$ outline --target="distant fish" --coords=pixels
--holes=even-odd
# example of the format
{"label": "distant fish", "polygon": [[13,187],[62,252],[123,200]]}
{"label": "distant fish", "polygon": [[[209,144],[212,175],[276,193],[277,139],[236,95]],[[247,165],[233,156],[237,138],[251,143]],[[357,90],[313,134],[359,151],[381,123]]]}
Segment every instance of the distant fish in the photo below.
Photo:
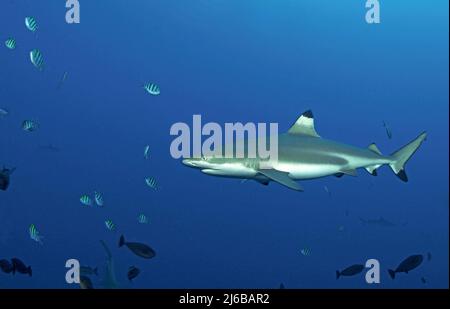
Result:
{"label": "distant fish", "polygon": [[32,270],[30,266],[26,266],[21,260],[17,258],[12,258],[11,261],[13,265],[14,271],[13,269],[13,274],[16,272],[23,274],[27,274],[30,276],[32,276]]}
{"label": "distant fish", "polygon": [[104,206],[104,202],[102,194],[96,191],[94,193],[94,199],[96,204],[101,207]]}
{"label": "distant fish", "polygon": [[144,85],[144,89],[150,94],[156,96],[160,94],[160,90],[159,86],[153,83],[148,83]]}
{"label": "distant fish", "polygon": [[154,257],[155,257],[156,253],[155,252],[152,248],[145,244],[134,242],[126,242],[123,235],[120,238],[119,243],[119,247],[126,246],[136,255],[145,259],[150,259]]}
{"label": "distant fish", "polygon": [[364,270],[365,266],[361,264],[355,264],[349,267],[348,267],[341,271],[336,270],[336,279],[339,279],[340,276],[352,276],[356,275],[360,273]]}
{"label": "distant fish", "polygon": [[425,278],[423,277],[421,277],[421,282],[424,284],[428,283],[427,282]]}
{"label": "distant fish", "polygon": [[80,197],[80,200],[81,204],[82,204],[86,206],[92,206],[93,204],[92,200],[88,195],[84,195]]}
{"label": "distant fish", "polygon": [[33,132],[37,130],[39,126],[35,121],[31,120],[24,120],[22,123],[22,129],[25,131],[29,132]]}
{"label": "distant fish", "polygon": [[111,231],[115,231],[116,230],[116,226],[115,225],[112,221],[113,220],[106,220],[105,223],[107,229]]}
{"label": "distant fish", "polygon": [[38,25],[36,19],[33,17],[26,17],[25,20],[25,24],[28,30],[30,30],[32,32],[36,32],[37,28],[38,30]]}
{"label": "distant fish", "polygon": [[145,178],[145,183],[146,181],[147,186],[155,190],[157,190],[158,186],[156,179],[152,177],[147,177],[149,178]]}
{"label": "distant fish", "polygon": [[420,255],[414,255],[410,256],[400,263],[400,265],[394,270],[390,269],[388,270],[389,274],[392,279],[395,279],[395,274],[398,273],[406,273],[406,274],[410,271],[420,266],[423,261],[423,255],[418,254]]}
{"label": "distant fish", "polygon": [[0,190],[5,191],[7,190],[10,184],[10,177],[12,174],[16,169],[17,168],[11,168],[11,169],[4,167],[1,169],[0,170]]}
{"label": "distant fish", "polygon": [[394,223],[387,220],[382,217],[381,217],[377,219],[367,219],[359,218],[362,223],[366,225],[374,225],[382,227],[394,227],[398,225]]}
{"label": "distant fish", "polygon": [[16,48],[16,40],[13,38],[9,38],[5,41],[5,45],[8,49],[13,50]]}
{"label": "distant fish", "polygon": [[61,150],[58,147],[51,144],[46,144],[48,145],[41,145],[40,144],[39,149],[44,150],[55,153],[59,152]]}
{"label": "distant fish", "polygon": [[331,193],[328,187],[325,185],[324,188],[325,192],[327,193],[329,197],[331,197]]}
{"label": "distant fish", "polygon": [[64,72],[62,77],[58,84],[57,89],[60,89],[63,85],[67,79],[68,75],[68,72]]}
{"label": "distant fish", "polygon": [[279,289],[285,289],[285,287],[283,283],[281,283],[279,287]]}
{"label": "distant fish", "polygon": [[131,281],[135,278],[140,274],[140,270],[134,266],[130,266],[127,275],[128,280]]}
{"label": "distant fish", "polygon": [[43,70],[44,65],[44,61],[43,56],[40,50],[36,49],[35,49],[30,52],[30,59],[32,63],[35,67],[41,71]]}
{"label": "distant fish", "polygon": [[349,215],[349,210],[346,209],[345,212],[345,216],[348,217]]}
{"label": "distant fish", "polygon": [[427,254],[427,261],[431,261],[432,259],[432,255],[429,251]]}
{"label": "distant fish", "polygon": [[14,272],[14,268],[13,264],[8,261],[9,260],[3,259],[1,260],[0,261],[0,268],[4,273],[8,274],[12,272]]}
{"label": "distant fish", "polygon": [[150,150],[150,146],[148,145],[147,145],[144,150],[144,158],[147,159],[148,159],[150,155],[149,150]]}
{"label": "distant fish", "polygon": [[80,274],[85,276],[89,276],[94,275],[98,276],[98,269],[97,267],[93,268],[89,266],[81,266],[80,269]]}
{"label": "distant fish", "polygon": [[145,216],[147,215],[141,214],[138,217],[138,222],[141,224],[147,224],[148,222],[148,218]]}
{"label": "distant fish", "polygon": [[389,139],[392,139],[392,133],[390,128],[386,122],[384,121],[383,120],[383,125],[386,131],[386,133]]}
{"label": "distant fish", "polygon": [[40,235],[39,231],[37,229],[34,224],[31,224],[29,228],[29,234],[31,239],[37,242],[42,245],[43,243],[43,239],[44,237]]}
{"label": "distant fish", "polygon": [[304,256],[310,256],[311,252],[311,249],[309,248],[304,248],[300,250],[300,253]]}
{"label": "distant fish", "polygon": [[90,278],[86,276],[80,276],[80,288],[83,289],[93,289],[93,285],[92,282]]}
{"label": "distant fish", "polygon": [[5,109],[1,108],[0,109],[0,119],[8,115],[9,113],[9,111]]}

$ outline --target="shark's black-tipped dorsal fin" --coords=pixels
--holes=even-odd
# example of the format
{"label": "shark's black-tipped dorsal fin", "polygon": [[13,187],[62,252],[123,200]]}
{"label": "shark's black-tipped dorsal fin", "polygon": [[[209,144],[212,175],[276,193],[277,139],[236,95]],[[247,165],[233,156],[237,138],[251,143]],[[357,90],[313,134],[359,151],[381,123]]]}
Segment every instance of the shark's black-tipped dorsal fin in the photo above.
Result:
{"label": "shark's black-tipped dorsal fin", "polygon": [[314,125],[314,118],[313,114],[311,110],[308,110],[302,114],[294,124],[288,131],[289,134],[303,135],[307,136],[316,137],[320,137],[315,130]]}

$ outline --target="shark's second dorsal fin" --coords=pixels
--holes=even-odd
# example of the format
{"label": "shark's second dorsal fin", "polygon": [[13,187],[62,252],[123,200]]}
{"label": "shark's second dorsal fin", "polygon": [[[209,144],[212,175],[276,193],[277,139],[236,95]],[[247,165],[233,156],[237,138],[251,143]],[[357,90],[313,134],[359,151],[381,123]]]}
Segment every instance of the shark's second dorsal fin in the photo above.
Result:
{"label": "shark's second dorsal fin", "polygon": [[315,130],[314,125],[314,119],[313,114],[311,110],[308,110],[301,115],[295,123],[288,131],[289,134],[303,135],[307,136],[316,137],[320,137]]}

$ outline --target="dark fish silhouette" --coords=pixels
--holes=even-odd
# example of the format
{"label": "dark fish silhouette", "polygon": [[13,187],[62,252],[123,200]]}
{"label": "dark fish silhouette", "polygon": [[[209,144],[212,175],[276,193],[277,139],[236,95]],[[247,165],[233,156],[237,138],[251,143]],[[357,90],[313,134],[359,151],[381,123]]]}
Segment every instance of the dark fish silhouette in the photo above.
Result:
{"label": "dark fish silhouette", "polygon": [[400,265],[394,270],[390,269],[388,270],[389,274],[392,279],[395,279],[395,274],[398,273],[406,273],[406,274],[410,271],[418,267],[423,261],[423,255],[419,254],[420,255],[414,255],[410,256],[400,263]]}
{"label": "dark fish silhouette", "polygon": [[58,147],[51,144],[47,144],[49,145],[40,145],[39,148],[41,150],[43,150],[56,153],[60,151],[60,149]]}
{"label": "dark fish silhouette", "polygon": [[83,289],[93,289],[93,285],[92,282],[89,277],[85,276],[80,276],[80,288]]}
{"label": "dark fish silhouette", "polygon": [[362,223],[366,225],[374,225],[384,227],[394,227],[398,225],[394,223],[387,220],[382,217],[381,217],[377,219],[364,219],[360,217],[361,218],[359,218]]}
{"label": "dark fish silhouette", "polygon": [[14,269],[13,270],[13,275],[16,271],[17,272],[21,274],[27,274],[30,276],[32,276],[32,270],[30,266],[26,266],[21,260],[17,258],[12,258],[11,261]]}
{"label": "dark fish silhouette", "polygon": [[341,271],[336,270],[336,279],[339,279],[340,276],[353,276],[358,274],[362,272],[365,267],[364,265],[360,264],[355,264],[353,265],[348,267]]}
{"label": "dark fish silhouette", "polygon": [[154,258],[156,254],[154,250],[145,244],[133,242],[125,242],[125,241],[123,234],[120,238],[119,243],[119,247],[121,247],[124,245],[126,246],[136,255],[143,258],[148,259]]}
{"label": "dark fish silhouette", "polygon": [[14,267],[8,260],[4,259],[3,259],[1,260],[0,261],[0,268],[3,272],[8,274],[14,271]]}
{"label": "dark fish silhouette", "polygon": [[285,289],[285,287],[283,283],[281,283],[279,289]]}
{"label": "dark fish silhouette", "polygon": [[432,255],[429,251],[427,254],[427,260],[430,261],[431,261],[432,257]]}
{"label": "dark fish silhouette", "polygon": [[135,278],[140,274],[140,270],[134,266],[130,266],[127,275],[128,280],[131,281]]}
{"label": "dark fish silhouette", "polygon": [[424,284],[428,283],[427,282],[425,278],[423,277],[421,277],[421,282]]}
{"label": "dark fish silhouette", "polygon": [[0,171],[0,190],[5,191],[7,190],[10,184],[10,178],[11,174],[15,171],[16,168],[9,169],[4,167]]}

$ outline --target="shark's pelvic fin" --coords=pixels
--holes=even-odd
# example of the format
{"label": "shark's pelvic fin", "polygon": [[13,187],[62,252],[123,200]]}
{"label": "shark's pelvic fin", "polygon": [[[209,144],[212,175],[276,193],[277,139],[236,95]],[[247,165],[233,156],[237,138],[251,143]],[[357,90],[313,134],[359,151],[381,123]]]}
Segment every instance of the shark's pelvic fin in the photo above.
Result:
{"label": "shark's pelvic fin", "polygon": [[289,177],[288,173],[279,171],[272,169],[267,169],[265,170],[259,170],[258,172],[263,175],[276,182],[291,189],[298,191],[303,191],[303,188],[296,182],[291,178]]}
{"label": "shark's pelvic fin", "polygon": [[314,118],[313,114],[311,110],[308,110],[301,115],[295,123],[288,131],[289,134],[295,134],[308,136],[315,137],[320,137],[315,130],[314,123]]}

